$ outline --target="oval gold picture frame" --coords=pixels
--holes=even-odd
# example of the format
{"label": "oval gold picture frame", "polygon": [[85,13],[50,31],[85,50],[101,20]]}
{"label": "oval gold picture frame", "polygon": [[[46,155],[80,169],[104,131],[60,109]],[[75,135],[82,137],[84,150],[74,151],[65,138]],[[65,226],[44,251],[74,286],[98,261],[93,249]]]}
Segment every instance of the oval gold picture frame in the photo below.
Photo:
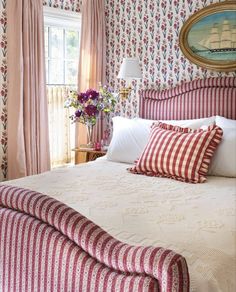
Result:
{"label": "oval gold picture frame", "polygon": [[212,4],[200,10],[193,15],[186,21],[181,30],[179,39],[180,47],[184,55],[193,63],[197,65],[211,70],[225,72],[236,71],[236,1],[232,1],[228,1]]}

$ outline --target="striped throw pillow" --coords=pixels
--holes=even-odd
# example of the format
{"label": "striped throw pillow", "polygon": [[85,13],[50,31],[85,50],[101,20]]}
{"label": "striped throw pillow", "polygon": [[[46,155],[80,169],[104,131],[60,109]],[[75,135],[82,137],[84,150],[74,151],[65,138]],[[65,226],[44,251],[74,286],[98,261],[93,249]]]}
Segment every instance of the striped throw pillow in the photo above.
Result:
{"label": "striped throw pillow", "polygon": [[130,172],[137,174],[143,174],[151,176],[158,176],[171,178],[185,182],[196,183],[201,183],[206,181],[206,177],[211,159],[216,149],[222,138],[223,130],[215,125],[208,126],[207,130],[197,129],[199,130],[193,130],[189,128],[183,128],[159,122],[152,125],[150,137],[148,142],[142,154],[136,163],[134,167],[129,169]]}

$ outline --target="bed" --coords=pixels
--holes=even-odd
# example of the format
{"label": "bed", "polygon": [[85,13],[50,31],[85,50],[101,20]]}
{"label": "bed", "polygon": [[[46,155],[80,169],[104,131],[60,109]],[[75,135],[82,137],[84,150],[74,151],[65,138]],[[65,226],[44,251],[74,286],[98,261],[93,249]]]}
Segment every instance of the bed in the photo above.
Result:
{"label": "bed", "polygon": [[[2,291],[161,291],[235,291],[236,228],[235,217],[236,178],[209,176],[206,183],[195,185],[163,178],[134,175],[126,170],[131,165],[109,161],[105,157],[83,165],[57,169],[47,173],[8,182],[0,187],[0,259],[4,259],[0,264],[0,280]],[[191,119],[219,115],[236,120],[236,78],[212,78],[204,80],[197,80],[160,93],[150,89],[141,93],[140,108],[140,117],[148,119]],[[27,245],[22,247],[22,242],[29,242],[27,251]],[[57,250],[53,249],[57,239]]]}

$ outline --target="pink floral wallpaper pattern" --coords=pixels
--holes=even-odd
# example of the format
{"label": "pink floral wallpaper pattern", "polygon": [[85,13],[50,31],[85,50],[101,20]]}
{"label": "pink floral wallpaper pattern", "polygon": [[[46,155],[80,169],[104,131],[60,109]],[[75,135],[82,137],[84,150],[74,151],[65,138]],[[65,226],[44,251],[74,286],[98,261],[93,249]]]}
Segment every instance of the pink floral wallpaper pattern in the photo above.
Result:
{"label": "pink floral wallpaper pattern", "polygon": [[76,12],[80,12],[81,4],[82,4],[82,0],[45,0],[43,1],[44,5],[51,7],[62,9],[68,10]]}
{"label": "pink floral wallpaper pattern", "polygon": [[[198,78],[204,78],[212,76],[216,76],[227,75],[224,73],[219,73],[200,68],[188,61],[181,52],[179,45],[179,36],[180,30],[184,22],[195,12],[204,7],[212,3],[221,2],[218,0],[152,0],[147,1],[139,0],[106,0],[107,43],[107,82],[116,92],[121,82],[116,78],[123,58],[127,56],[134,57],[139,57],[143,73],[143,78],[138,84],[134,83],[135,90],[128,101],[119,103],[117,107],[117,114],[122,114],[129,117],[138,116],[138,90],[142,88],[150,88],[161,89],[173,87],[178,84]],[[235,73],[229,73],[229,75],[236,75]]]}
{"label": "pink floral wallpaper pattern", "polygon": [[[105,0],[106,16],[107,50],[106,49],[107,63],[106,71],[107,73],[107,82],[116,92],[120,85],[120,81],[116,79],[123,57],[130,56],[135,56],[139,57],[143,73],[143,80],[133,83],[134,89],[133,93],[127,101],[119,101],[116,108],[116,115],[121,115],[131,117],[138,116],[138,91],[143,88],[151,88],[162,89],[172,87],[179,83],[192,80],[196,78],[205,78],[211,76],[221,76],[226,74],[206,70],[190,63],[183,55],[180,50],[178,40],[180,30],[184,21],[191,15],[198,10],[212,3],[219,2],[221,0],[113,0]],[[0,117],[1,121],[0,128],[0,181],[7,178],[7,136],[6,132],[7,128],[7,76],[6,57],[7,51],[6,28],[7,24],[5,8],[7,0],[0,0],[0,17],[1,21],[0,38],[1,42],[0,55],[1,68],[0,77]],[[44,5],[61,9],[69,10],[80,12],[82,0],[44,0]],[[228,74],[231,76],[236,76],[236,72]],[[110,132],[109,126],[106,131]]]}
{"label": "pink floral wallpaper pattern", "polygon": [[7,24],[6,15],[6,0],[1,0],[0,5],[0,20],[1,24],[0,33],[0,71],[1,69],[0,76],[0,181],[7,177],[7,72],[6,59],[7,49],[6,28]]}

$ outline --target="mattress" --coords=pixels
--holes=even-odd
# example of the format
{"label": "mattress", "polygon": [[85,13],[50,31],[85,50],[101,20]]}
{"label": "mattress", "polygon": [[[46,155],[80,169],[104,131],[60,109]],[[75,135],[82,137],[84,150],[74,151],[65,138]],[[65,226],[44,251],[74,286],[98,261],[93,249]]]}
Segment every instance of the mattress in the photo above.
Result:
{"label": "mattress", "polygon": [[236,179],[219,177],[209,177],[205,184],[189,184],[164,178],[150,177],[131,174],[126,170],[130,165],[120,163],[110,162],[103,158],[81,165],[56,169],[47,173],[7,182],[7,184],[26,188],[44,193],[61,201],[78,211],[93,221],[118,239],[132,245],[145,245],[160,246],[172,249],[186,257],[190,273],[191,291],[236,291],[236,283],[235,279],[236,271],[236,210],[235,206],[236,190]]}

